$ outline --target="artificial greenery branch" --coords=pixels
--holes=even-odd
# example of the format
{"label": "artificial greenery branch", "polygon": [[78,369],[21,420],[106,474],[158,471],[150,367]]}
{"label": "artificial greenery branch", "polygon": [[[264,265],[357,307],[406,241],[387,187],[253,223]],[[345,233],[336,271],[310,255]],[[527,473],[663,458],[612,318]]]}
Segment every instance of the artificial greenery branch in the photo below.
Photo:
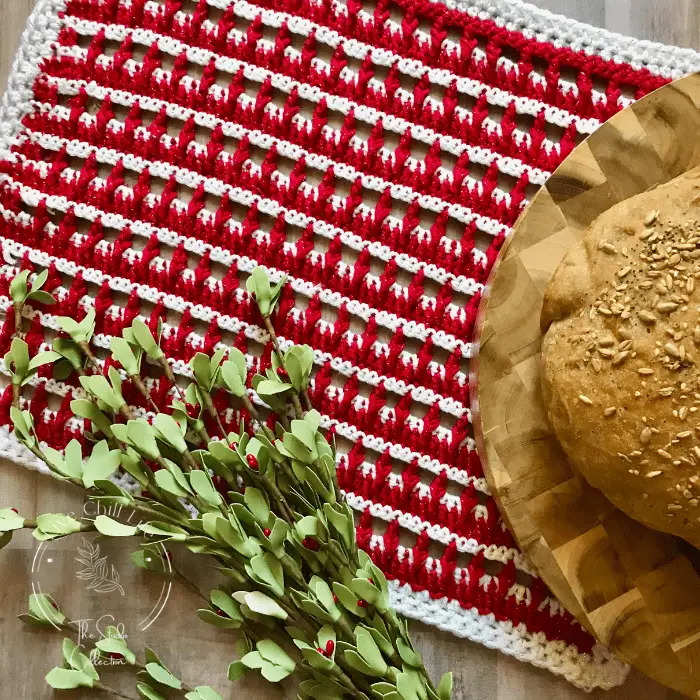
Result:
{"label": "artificial greenery branch", "polygon": [[[387,700],[450,700],[452,674],[446,674],[436,689],[409,637],[406,622],[389,607],[387,580],[381,571],[356,544],[353,515],[338,486],[335,450],[322,431],[320,414],[312,408],[308,391],[314,359],[310,346],[281,347],[272,321],[285,279],[272,284],[265,269],[257,266],[246,283],[272,344],[271,366],[253,376],[240,349],[220,348],[211,357],[199,352],[190,360],[191,380],[182,389],[160,344],[161,335],[138,318],[109,344],[112,358],[107,371],[89,346],[96,326],[92,309],[81,320],[57,319],[66,336],[55,339],[52,350],[32,357],[22,336],[21,321],[26,305],[34,301],[49,303],[43,273],[28,287],[29,274],[23,273],[11,284],[16,332],[4,363],[12,374],[13,396],[11,415],[16,437],[47,465],[53,476],[84,488],[89,498],[107,506],[136,511],[142,520],[137,526],[100,514],[89,524],[56,514],[26,520],[10,509],[0,511],[0,546],[7,544],[14,530],[32,526],[37,539],[66,536],[89,527],[108,537],[141,537],[142,546],[131,558],[140,567],[163,574],[162,560],[154,545],[178,543],[195,553],[212,557],[228,583],[203,594],[192,583],[190,588],[207,602],[197,613],[203,621],[222,629],[239,630],[239,659],[228,666],[231,681],[254,670],[273,684],[293,675],[299,682],[298,697],[337,700],[347,697]],[[62,453],[38,442],[31,413],[22,406],[21,390],[45,364],[52,364],[55,379],[66,382],[75,372],[78,385],[70,410],[90,426],[82,443],[73,439]],[[187,690],[171,672],[148,658],[136,691],[146,700],[160,700],[165,689],[184,690],[187,700],[217,700],[221,696],[207,686]],[[57,689],[66,678],[98,681],[91,672],[75,668],[67,658],[62,670],[46,679]],[[160,408],[149,389],[150,377],[159,372],[170,385],[170,405]],[[129,382],[143,398],[146,411],[128,405],[121,387]],[[128,475],[135,489],[124,488],[111,479]]]}

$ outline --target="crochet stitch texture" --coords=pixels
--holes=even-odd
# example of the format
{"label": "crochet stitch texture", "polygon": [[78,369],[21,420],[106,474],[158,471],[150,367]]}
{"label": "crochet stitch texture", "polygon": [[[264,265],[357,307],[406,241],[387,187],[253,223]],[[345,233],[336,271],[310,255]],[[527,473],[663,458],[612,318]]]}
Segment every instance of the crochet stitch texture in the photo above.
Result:
{"label": "crochet stitch texture", "polygon": [[[471,435],[468,380],[474,321],[481,291],[502,244],[529,198],[578,142],[631,101],[700,65],[698,54],[612,35],[515,2],[475,0],[461,4],[412,0],[39,0],[26,31],[0,114],[1,302],[9,308],[8,282],[21,268],[49,268],[48,285],[60,302],[35,312],[27,340],[34,351],[53,337],[57,315],[81,316],[92,305],[97,313],[96,353],[139,314],[153,326],[164,319],[164,347],[182,375],[192,354],[234,344],[247,354],[251,372],[270,361],[270,348],[244,283],[256,263],[289,277],[275,325],[283,344],[308,342],[315,350],[316,373],[311,397],[344,453],[339,468],[340,484],[359,516],[358,539],[392,580],[392,603],[405,614],[550,669],[584,688],[615,685],[625,678],[626,666],[608,655],[554,599],[515,545],[491,499]],[[85,428],[68,412],[76,387],[41,376],[31,405],[40,439],[59,449]],[[41,468],[13,439],[0,427],[0,453],[34,468]],[[8,349],[13,322],[11,313],[0,331],[0,354]],[[165,408],[171,386],[155,379],[155,400]],[[11,390],[0,396],[0,422],[7,426]],[[125,387],[125,396],[147,416],[141,396]]]}

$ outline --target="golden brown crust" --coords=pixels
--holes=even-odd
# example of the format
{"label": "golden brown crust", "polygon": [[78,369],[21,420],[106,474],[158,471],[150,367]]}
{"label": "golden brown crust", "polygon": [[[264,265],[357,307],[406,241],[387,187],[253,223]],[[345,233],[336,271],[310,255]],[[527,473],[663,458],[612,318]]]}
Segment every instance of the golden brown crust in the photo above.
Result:
{"label": "golden brown crust", "polygon": [[696,544],[700,543],[700,168],[661,186],[616,205],[593,222],[583,241],[566,255],[546,289],[542,313],[543,343],[543,395],[553,429],[574,466],[624,512],[655,529],[676,534]]}

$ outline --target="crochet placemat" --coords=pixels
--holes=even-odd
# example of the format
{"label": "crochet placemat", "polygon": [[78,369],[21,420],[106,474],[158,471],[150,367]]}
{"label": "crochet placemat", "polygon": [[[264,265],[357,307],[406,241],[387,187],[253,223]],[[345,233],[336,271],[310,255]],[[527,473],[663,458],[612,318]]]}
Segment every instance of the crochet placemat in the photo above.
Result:
{"label": "crochet placemat", "polygon": [[[251,370],[268,361],[270,352],[245,290],[245,278],[258,262],[290,278],[275,325],[281,338],[314,346],[317,369],[312,397],[345,453],[339,469],[340,482],[359,518],[358,537],[393,581],[393,603],[402,613],[544,667],[585,688],[618,684],[627,668],[611,657],[557,604],[512,541],[489,494],[471,435],[468,384],[474,318],[484,283],[504,239],[529,197],[576,144],[613,113],[668,80],[700,68],[698,53],[625,38],[556,17],[519,2],[472,0],[459,5],[418,0],[39,0],[26,31],[2,106],[0,127],[1,301],[8,308],[8,281],[21,268],[48,268],[59,304],[36,311],[27,341],[37,347],[51,337],[56,315],[81,316],[90,305],[97,309],[96,353],[139,313],[150,322],[165,319],[165,346],[182,373],[191,354],[223,344],[248,352]],[[81,435],[82,425],[69,418],[68,404],[76,388],[43,376],[31,404],[40,438],[56,448]],[[0,443],[4,456],[39,468],[2,428]],[[11,391],[0,399],[0,420],[7,425]],[[6,352],[12,327],[0,331],[0,353]],[[165,407],[169,386],[160,382],[156,394]]]}

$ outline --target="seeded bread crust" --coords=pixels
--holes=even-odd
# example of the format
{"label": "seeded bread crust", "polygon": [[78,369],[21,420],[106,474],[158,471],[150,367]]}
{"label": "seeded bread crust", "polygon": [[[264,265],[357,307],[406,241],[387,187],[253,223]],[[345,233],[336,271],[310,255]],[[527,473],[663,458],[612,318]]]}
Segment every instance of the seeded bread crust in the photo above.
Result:
{"label": "seeded bread crust", "polygon": [[570,460],[592,486],[600,489],[621,510],[650,527],[680,536],[700,547],[700,169],[696,169],[668,183],[616,205],[594,221],[583,240],[566,255],[546,289],[541,319],[543,333],[543,395],[551,425]]}

